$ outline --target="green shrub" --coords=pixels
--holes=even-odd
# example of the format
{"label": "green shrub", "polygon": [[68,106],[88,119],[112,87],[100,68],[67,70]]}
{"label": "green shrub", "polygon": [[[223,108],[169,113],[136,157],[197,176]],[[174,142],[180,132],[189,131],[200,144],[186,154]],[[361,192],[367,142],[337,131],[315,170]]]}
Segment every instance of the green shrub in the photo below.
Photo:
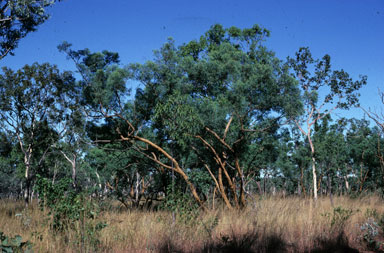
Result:
{"label": "green shrub", "polygon": [[21,236],[17,235],[14,237],[10,237],[6,236],[3,232],[0,231],[0,248],[1,252],[6,253],[19,253],[23,252],[25,253],[29,253],[33,252],[32,249],[32,244],[28,241],[23,242]]}
{"label": "green shrub", "polygon": [[363,223],[360,227],[361,231],[363,232],[362,239],[366,244],[368,248],[368,249],[372,250],[376,252],[383,252],[383,250],[384,242],[382,241],[382,237],[384,229],[384,214],[380,215],[379,214],[376,209],[367,209],[365,213],[365,217],[367,218],[367,221]]}
{"label": "green shrub", "polygon": [[64,235],[71,231],[76,233],[77,240],[72,243],[82,248],[91,246],[93,252],[100,243],[99,239],[99,233],[106,225],[105,223],[101,222],[96,223],[95,219],[99,213],[99,208],[95,201],[88,197],[87,193],[78,191],[72,187],[71,179],[66,178],[58,181],[53,185],[49,179],[38,177],[36,189],[39,193],[40,198],[40,205],[42,209],[48,208],[48,213],[50,218],[47,223],[55,233],[60,233]]}
{"label": "green shrub", "polygon": [[191,223],[195,222],[199,214],[199,207],[195,200],[192,198],[186,193],[185,193],[175,185],[172,182],[167,188],[167,192],[166,197],[164,201],[161,206],[162,209],[172,212],[176,216],[180,222],[185,223],[191,224]]}
{"label": "green shrub", "polygon": [[354,211],[351,209],[345,209],[340,206],[334,208],[332,213],[326,213],[321,215],[325,217],[329,220],[331,227],[332,230],[338,230],[338,231],[342,230],[345,226],[346,223],[351,216],[355,213],[359,211],[359,210]]}

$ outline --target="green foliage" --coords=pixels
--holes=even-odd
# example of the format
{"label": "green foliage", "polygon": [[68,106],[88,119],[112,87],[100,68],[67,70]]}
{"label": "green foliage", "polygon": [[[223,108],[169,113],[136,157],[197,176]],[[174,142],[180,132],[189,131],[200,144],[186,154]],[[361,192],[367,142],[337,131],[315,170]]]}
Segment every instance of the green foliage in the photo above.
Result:
{"label": "green foliage", "polygon": [[177,139],[180,145],[186,147],[188,143],[194,136],[203,127],[203,123],[197,111],[197,108],[194,106],[193,101],[190,96],[186,95],[182,95],[177,92],[164,103],[161,102],[156,105],[155,110],[154,120],[161,123],[168,127],[164,130],[169,133],[169,136],[173,139]]}
{"label": "green foliage", "polygon": [[[372,129],[367,121],[341,120],[334,124],[328,113],[337,108],[345,109],[358,104],[358,89],[366,84],[366,76],[354,82],[344,70],[331,70],[330,56],[315,60],[308,48],[301,48],[294,57],[284,63],[262,44],[269,35],[269,31],[257,25],[249,28],[226,27],[216,24],[200,37],[178,46],[171,38],[159,49],[155,51],[153,59],[142,64],[136,63],[122,67],[117,53],[108,51],[92,52],[88,49],[74,50],[67,41],[57,47],[74,61],[81,77],[77,82],[71,72],[60,72],[56,66],[36,63],[16,71],[4,67],[0,79],[0,192],[18,191],[20,183],[27,189],[36,182],[42,205],[50,210],[52,230],[59,231],[71,229],[71,223],[81,222],[82,218],[92,219],[91,211],[97,209],[85,196],[90,193],[79,192],[82,187],[105,196],[114,196],[128,207],[130,202],[140,203],[144,196],[154,199],[166,191],[165,209],[192,217],[195,207],[189,200],[184,181],[200,204],[216,188],[229,207],[245,205],[245,191],[261,190],[260,180],[264,180],[264,190],[275,189],[290,194],[311,191],[310,167],[311,157],[315,162],[321,194],[328,194],[348,188],[349,192],[378,191],[384,185],[382,168],[379,161],[380,147],[384,142],[377,129]],[[45,17],[44,8],[54,1],[26,1],[3,1],[0,6],[11,4],[22,14],[31,3]],[[312,140],[302,139],[299,129],[281,128],[287,119],[296,120],[298,125],[307,122],[309,131],[306,136]],[[340,209],[330,215],[332,226],[338,226],[340,217],[349,216]],[[141,83],[131,98],[127,80]],[[177,173],[170,192],[169,186],[171,169]],[[68,178],[68,168],[72,168],[72,183]],[[9,175],[11,183],[3,179],[1,175]],[[303,117],[304,108],[313,113]],[[82,181],[75,178],[81,170]],[[313,143],[316,148],[313,152],[309,148]]]}
{"label": "green foliage", "polygon": [[[82,77],[81,83],[83,95],[82,103],[88,110],[88,114],[97,117],[103,116],[112,134],[106,139],[115,140],[123,136],[130,140],[122,149],[132,149],[143,155],[143,159],[158,163],[151,166],[170,168],[172,161],[163,154],[158,147],[170,154],[181,164],[184,175],[189,171],[206,170],[207,166],[214,171],[214,176],[218,177],[218,170],[212,169],[218,166],[218,161],[212,151],[214,149],[227,166],[228,178],[233,177],[235,181],[241,181],[243,171],[250,175],[261,164],[254,164],[264,159],[252,159],[253,151],[248,147],[255,145],[256,150],[265,150],[264,157],[271,148],[281,118],[290,110],[301,106],[296,82],[291,76],[287,67],[278,60],[273,53],[260,44],[270,32],[256,25],[251,28],[241,29],[234,27],[227,29],[219,25],[215,25],[198,39],[177,47],[171,38],[155,54],[154,60],[141,64],[132,64],[123,69],[118,66],[119,62],[118,55],[107,51],[93,53],[88,49],[74,51],[66,41],[59,46],[59,50],[65,52],[75,63]],[[128,90],[125,83],[128,79],[143,83],[143,87],[137,88],[133,102],[127,100]],[[137,140],[133,135],[145,138],[152,143],[148,148]],[[236,166],[246,166],[245,159],[252,163],[237,174]],[[225,132],[225,144],[219,138]],[[233,183],[225,181],[224,188]],[[225,131],[229,118],[232,122]],[[198,186],[198,192],[206,192]],[[208,145],[214,147],[206,152]],[[263,137],[269,140],[263,143]],[[197,172],[193,175],[204,175]],[[180,177],[187,181],[186,177]]]}
{"label": "green foliage", "polygon": [[17,170],[15,164],[17,162],[16,153],[17,147],[12,142],[12,138],[5,133],[0,130],[0,196],[5,197],[14,196],[18,194],[20,183],[20,178]]}
{"label": "green foliage", "polygon": [[360,226],[360,228],[363,233],[362,239],[370,250],[374,250],[376,252],[383,252],[383,248],[384,244],[383,242],[378,241],[379,231],[380,233],[380,228],[376,221],[375,221],[371,218],[369,218],[364,224]]}
{"label": "green foliage", "polygon": [[340,206],[334,208],[332,213],[326,213],[321,215],[325,217],[329,220],[331,227],[331,229],[335,230],[340,231],[344,228],[346,223],[353,214],[359,211],[359,210],[346,209]]}
{"label": "green foliage", "polygon": [[74,222],[89,219],[94,219],[97,214],[97,205],[91,201],[88,201],[84,193],[75,191],[72,187],[72,183],[71,179],[65,178],[60,180],[54,184],[48,178],[43,178],[38,175],[38,177],[36,184],[36,189],[41,197],[40,204],[42,208],[49,208],[49,215],[51,215],[53,219],[51,226],[54,231],[63,231],[67,229],[73,229]]}
{"label": "green foliage", "polygon": [[384,243],[382,239],[382,235],[384,234],[384,214],[380,215],[377,211],[376,209],[367,209],[365,213],[365,217],[368,219],[360,226],[360,230],[362,231],[362,241],[364,241],[369,249],[374,251],[377,252],[384,252]]}
{"label": "green foliage", "polygon": [[[324,104],[330,104],[332,108],[327,108],[322,111],[318,110],[316,114],[311,116],[315,118],[324,112],[324,116],[336,108],[347,109],[354,105],[358,105],[358,97],[361,95],[357,92],[362,86],[367,84],[367,76],[360,76],[360,80],[353,81],[349,74],[343,70],[331,70],[331,58],[329,55],[325,55],[320,59],[314,59],[308,47],[303,47],[296,53],[295,58],[288,57],[288,64],[292,69],[296,78],[300,83],[302,100],[306,108],[322,108]],[[322,97],[318,95],[322,93]],[[314,69],[313,73],[310,72]]]}
{"label": "green foliage", "polygon": [[[137,64],[129,66],[135,80],[144,83],[144,87],[137,90],[135,100],[135,108],[142,116],[143,122],[155,135],[153,139],[160,146],[177,155],[195,175],[204,175],[196,171],[212,168],[213,176],[219,177],[217,167],[220,166],[214,151],[220,156],[220,160],[226,163],[229,176],[238,184],[243,176],[236,173],[235,160],[246,175],[255,174],[257,169],[264,166],[263,162],[275,160],[276,156],[267,155],[272,148],[280,120],[288,111],[301,106],[295,81],[289,74],[287,67],[282,65],[273,53],[261,45],[263,39],[269,35],[268,31],[256,25],[249,29],[230,28],[226,29],[220,25],[215,25],[199,39],[184,44],[177,48],[171,39],[160,50],[156,51],[154,60],[141,65]],[[224,182],[224,187],[228,187],[229,182]],[[221,140],[223,132],[227,135]],[[225,131],[230,118],[231,122]],[[209,144],[213,148],[206,148]],[[199,183],[197,188],[202,188]]]}
{"label": "green foliage", "polygon": [[383,143],[383,139],[380,135],[377,128],[371,128],[369,121],[353,119],[349,121],[349,127],[346,133],[346,139],[348,146],[349,165],[353,170],[357,176],[357,181],[355,185],[355,192],[360,193],[364,190],[372,190],[384,187],[383,176],[383,171],[381,167],[379,158],[380,156],[380,148]]}
{"label": "green foliage", "polygon": [[[43,127],[52,128],[55,123],[60,122],[66,117],[66,107],[70,105],[70,101],[74,95],[72,92],[74,88],[74,78],[70,72],[65,72],[61,73],[55,65],[35,63],[31,65],[25,65],[22,69],[15,71],[5,67],[2,69],[3,73],[0,77],[0,90],[2,91],[0,94],[0,116],[2,120],[1,125],[8,131],[13,130],[14,132],[19,131],[22,138],[30,138],[33,137],[25,133]],[[12,124],[16,121],[20,123],[17,125]],[[35,124],[42,124],[38,126]]]}
{"label": "green foliage", "polygon": [[53,230],[58,231],[63,231],[67,229],[72,225],[74,221],[78,221],[80,219],[81,211],[84,208],[81,195],[75,192],[72,188],[71,184],[71,180],[67,178],[60,180],[54,184],[48,178],[42,178],[38,174],[36,184],[36,189],[40,196],[40,204],[42,208],[49,208],[49,215],[51,215],[53,219],[51,226]]}
{"label": "green foliage", "polygon": [[40,204],[42,208],[48,208],[51,221],[48,220],[48,224],[53,231],[65,234],[68,230],[76,231],[77,239],[74,243],[79,247],[83,248],[89,245],[96,248],[100,243],[99,239],[100,231],[107,225],[102,222],[95,223],[94,221],[98,214],[98,205],[93,201],[87,197],[85,192],[79,192],[72,188],[72,183],[70,179],[66,178],[60,180],[54,184],[49,179],[38,176],[38,179],[36,183],[36,189],[39,193],[41,197]]}
{"label": "green foliage", "polygon": [[[367,76],[361,76],[359,80],[355,81],[350,77],[348,73],[343,70],[331,70],[331,59],[329,55],[325,55],[320,59],[314,59],[308,47],[301,47],[294,58],[288,57],[287,64],[292,69],[293,75],[299,82],[301,100],[305,109],[299,111],[289,110],[296,114],[290,115],[288,113],[288,118],[297,126],[308,141],[311,152],[313,171],[313,188],[314,198],[317,199],[317,168],[316,156],[318,152],[319,143],[315,144],[312,140],[312,131],[321,119],[326,120],[330,113],[337,109],[347,109],[358,105],[359,89],[367,83]],[[343,157],[342,155],[340,160],[335,156],[336,159],[326,166],[334,166],[334,162],[339,164]],[[331,189],[331,179],[330,174],[334,171],[327,171],[328,177],[328,188]],[[339,144],[343,144],[342,140]],[[327,122],[324,123],[327,127]]]}
{"label": "green foliage", "polygon": [[200,170],[196,169],[189,172],[188,171],[188,175],[190,178],[191,182],[195,185],[199,186],[199,192],[200,192],[206,196],[208,196],[213,185],[212,180],[208,172],[204,170]]}
{"label": "green foliage", "polygon": [[4,234],[4,233],[0,231],[0,249],[2,253],[31,253],[33,252],[32,248],[32,244],[28,241],[23,241],[21,236],[17,235],[13,237],[9,237]]}
{"label": "green foliage", "polygon": [[3,72],[0,76],[0,125],[5,131],[10,139],[15,145],[14,151],[17,156],[17,161],[14,162],[13,166],[24,167],[21,169],[25,182],[24,187],[26,202],[30,196],[32,179],[38,172],[45,175],[45,171],[37,171],[42,169],[48,153],[59,139],[61,138],[60,133],[62,131],[63,123],[70,113],[67,107],[75,105],[75,92],[76,88],[74,78],[70,72],[60,72],[55,65],[35,63],[31,65],[26,65],[21,69],[17,71],[4,67]]}
{"label": "green foliage", "polygon": [[45,22],[49,18],[49,14],[46,11],[47,8],[55,3],[55,0],[5,0],[0,2],[0,10],[1,8],[0,17],[0,59],[6,56],[8,53],[12,55],[14,50],[18,45],[19,40],[25,37],[27,34],[36,30],[38,26]]}
{"label": "green foliage", "polygon": [[110,110],[118,110],[121,112],[125,96],[129,95],[130,90],[125,85],[129,74],[126,70],[119,67],[119,54],[105,50],[97,53],[91,53],[89,49],[80,50],[76,51],[71,48],[71,44],[67,42],[64,42],[58,46],[59,51],[66,53],[68,58],[73,60],[81,74],[83,79],[79,84],[82,88],[82,99],[81,104],[85,107],[90,107],[92,112],[101,105],[105,111],[101,113],[106,113]]}
{"label": "green foliage", "polygon": [[178,221],[183,223],[192,224],[197,221],[197,218],[199,214],[199,207],[195,201],[190,197],[190,195],[184,192],[173,182],[167,187],[167,192],[166,197],[161,207],[162,208],[171,212],[175,215],[177,215]]}

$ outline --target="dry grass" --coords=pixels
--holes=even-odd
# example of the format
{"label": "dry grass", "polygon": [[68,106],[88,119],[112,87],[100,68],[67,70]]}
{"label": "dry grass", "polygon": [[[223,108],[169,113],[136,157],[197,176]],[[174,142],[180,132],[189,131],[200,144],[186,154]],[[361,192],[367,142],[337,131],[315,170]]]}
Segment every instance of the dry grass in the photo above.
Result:
{"label": "dry grass", "polygon": [[107,223],[107,227],[102,230],[94,245],[83,244],[79,243],[79,231],[70,231],[60,234],[55,234],[49,228],[46,214],[33,205],[27,209],[20,203],[2,200],[0,204],[0,231],[11,236],[18,234],[33,243],[35,252],[91,252],[95,251],[104,252],[330,252],[355,252],[367,250],[362,238],[361,224],[368,220],[367,210],[375,210],[379,214],[384,214],[384,206],[381,198],[373,196],[356,199],[352,199],[345,197],[338,197],[334,199],[335,206],[339,206],[346,210],[353,210],[352,216],[345,222],[337,221],[332,225],[333,209],[328,198],[319,199],[316,206],[312,201],[295,197],[284,198],[272,197],[249,202],[249,206],[245,210],[232,212],[222,208],[202,213],[195,219],[175,216],[168,212],[130,211],[122,211],[117,208],[110,208],[106,211],[102,211],[97,219]]}

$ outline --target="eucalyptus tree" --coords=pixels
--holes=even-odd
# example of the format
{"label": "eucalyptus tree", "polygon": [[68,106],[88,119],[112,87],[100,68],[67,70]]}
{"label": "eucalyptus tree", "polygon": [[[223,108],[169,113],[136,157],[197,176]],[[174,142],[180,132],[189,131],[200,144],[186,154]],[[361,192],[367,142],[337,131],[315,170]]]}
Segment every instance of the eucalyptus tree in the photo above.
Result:
{"label": "eucalyptus tree", "polygon": [[84,155],[86,151],[89,146],[89,142],[87,137],[86,128],[86,121],[84,112],[79,104],[81,97],[81,91],[78,86],[74,83],[73,87],[64,98],[65,100],[65,108],[62,109],[65,114],[65,116],[60,123],[60,141],[54,145],[55,151],[60,153],[63,156],[67,163],[69,163],[71,168],[71,173],[72,183],[75,188],[78,187],[77,181],[77,177],[79,166],[79,159]]}
{"label": "eucalyptus tree", "polygon": [[109,143],[99,144],[89,149],[84,159],[86,165],[90,167],[90,171],[94,171],[95,179],[98,190],[107,190],[108,195],[115,198],[119,201],[126,207],[139,207],[143,200],[147,202],[157,197],[157,192],[162,189],[155,187],[155,179],[156,175],[154,166],[144,157],[132,149],[125,147],[127,143],[123,142],[117,143]]}
{"label": "eucalyptus tree", "polygon": [[248,29],[231,28],[225,29],[220,25],[215,25],[198,40],[194,40],[177,48],[171,40],[156,54],[155,60],[139,66],[133,66],[138,80],[144,85],[144,89],[138,90],[136,98],[138,110],[145,111],[146,120],[156,132],[160,143],[168,145],[173,144],[176,150],[192,151],[190,163],[184,170],[205,169],[211,177],[213,183],[227,206],[240,208],[246,204],[244,187],[247,176],[265,167],[268,160],[272,160],[273,138],[287,110],[294,111],[299,107],[298,92],[294,79],[289,75],[288,66],[282,64],[262,43],[269,35],[269,31],[256,25]]}
{"label": "eucalyptus tree", "polygon": [[331,59],[329,55],[325,55],[321,60],[313,58],[309,48],[300,48],[293,59],[288,56],[288,64],[292,67],[294,76],[299,82],[301,93],[301,98],[304,104],[304,113],[297,117],[291,117],[291,121],[299,128],[304,137],[308,140],[311,153],[312,165],[313,187],[314,198],[316,201],[318,192],[315,147],[312,138],[312,133],[315,123],[333,112],[337,109],[346,109],[358,105],[359,89],[366,84],[367,76],[360,76],[360,79],[356,81],[352,80],[348,73],[343,70],[331,70]]}
{"label": "eucalyptus tree", "polygon": [[0,125],[9,136],[15,139],[23,158],[22,162],[24,166],[24,178],[25,182],[24,186],[25,200],[28,202],[31,192],[31,184],[36,168],[42,164],[48,152],[52,147],[60,138],[60,123],[64,121],[66,117],[67,98],[74,86],[74,78],[70,72],[60,72],[57,67],[49,64],[35,64],[31,65],[27,65],[18,71],[14,71],[8,68],[3,68],[3,74],[0,75]]}
{"label": "eucalyptus tree", "polygon": [[[369,109],[369,110],[362,108],[369,118],[373,120],[380,130],[381,134],[381,135],[384,139],[384,110],[382,106],[381,111],[376,111]],[[378,158],[380,162],[383,172],[384,170],[384,152],[381,146],[378,146]],[[380,89],[379,88],[378,93],[383,107],[384,105],[384,92],[380,91]]]}
{"label": "eucalyptus tree", "polygon": [[287,194],[292,194],[296,193],[301,196],[305,197],[307,193],[308,175],[309,154],[306,140],[301,139],[301,134],[295,128],[289,127],[280,130],[280,135],[276,148],[278,152],[278,158],[274,163],[281,182],[283,192]]}
{"label": "eucalyptus tree", "polygon": [[[193,195],[198,202],[202,205],[203,203],[196,191],[195,187],[190,181],[184,170],[182,170],[177,162],[168,152],[149,139],[153,135],[143,123],[141,125],[143,114],[137,113],[133,103],[127,100],[130,91],[125,84],[130,76],[129,72],[118,65],[119,61],[118,54],[113,52],[105,51],[97,53],[93,53],[88,49],[80,50],[76,51],[71,49],[71,44],[65,42],[57,48],[67,54],[68,58],[74,61],[78,70],[82,77],[79,83],[82,88],[83,98],[81,102],[87,114],[93,122],[99,126],[105,125],[111,127],[113,132],[112,136],[107,140],[96,139],[95,142],[107,142],[124,141],[138,152],[145,148],[149,147],[160,152],[174,164],[172,167],[161,162],[158,162],[158,170],[163,171],[166,169],[172,170],[181,175],[190,188]],[[154,159],[151,155],[146,159]],[[157,155],[153,154],[154,158]]]}
{"label": "eucalyptus tree", "polygon": [[13,163],[15,151],[15,144],[9,136],[4,132],[0,130],[0,197],[9,197],[14,196],[19,197],[19,185],[20,181],[17,176],[17,172],[15,164]]}
{"label": "eucalyptus tree", "polygon": [[372,128],[369,121],[365,119],[359,120],[355,119],[351,119],[346,134],[346,139],[348,146],[348,154],[350,158],[348,165],[348,170],[351,180],[354,180],[354,185],[351,186],[356,193],[361,193],[368,190],[373,190],[383,186],[384,173],[380,158],[384,155],[381,150],[381,146],[384,145],[383,138],[380,133],[380,130],[376,127]]}
{"label": "eucalyptus tree", "polygon": [[2,0],[0,3],[0,59],[4,58],[8,54],[13,54],[14,49],[18,46],[19,40],[25,37],[27,34],[36,30],[38,26],[45,22],[50,17],[46,10],[46,9],[57,1],[53,0]]}
{"label": "eucalyptus tree", "polygon": [[[248,29],[241,29],[234,27],[226,29],[219,25],[215,25],[198,39],[177,47],[173,40],[169,40],[160,50],[156,51],[154,60],[141,64],[131,64],[124,70],[108,61],[110,53],[91,53],[86,50],[72,51],[67,43],[59,47],[76,62],[86,87],[90,92],[88,97],[93,99],[87,104],[93,106],[95,116],[100,115],[107,119],[115,119],[115,129],[119,139],[131,143],[131,148],[151,161],[157,166],[159,171],[172,171],[184,181],[195,199],[200,205],[204,206],[199,187],[192,182],[191,175],[196,175],[196,171],[204,171],[229,208],[242,208],[246,203],[244,186],[246,177],[263,166],[262,162],[268,153],[268,149],[271,145],[267,138],[273,138],[286,112],[293,113],[299,111],[300,104],[298,90],[294,78],[290,75],[288,67],[275,57],[273,53],[262,45],[263,40],[269,36],[269,31],[256,25]],[[123,103],[126,88],[125,83],[128,79],[141,83],[135,94],[135,101]]]}
{"label": "eucalyptus tree", "polygon": [[[384,133],[384,113],[383,108],[380,109],[382,110],[378,112],[370,109],[368,110],[362,108],[364,111],[368,116],[370,118],[373,120],[383,133]],[[378,94],[383,107],[384,105],[384,92],[380,91],[380,89],[379,88],[378,93]]]}
{"label": "eucalyptus tree", "polygon": [[329,114],[315,123],[314,131],[312,136],[314,145],[317,149],[315,155],[318,164],[317,171],[319,174],[317,188],[321,190],[321,194],[325,194],[329,195],[332,206],[333,204],[333,194],[337,191],[341,194],[344,188],[343,183],[347,182],[348,170],[346,165],[349,160],[349,155],[344,133],[347,121],[343,119],[338,120],[335,124],[331,124],[332,120]]}

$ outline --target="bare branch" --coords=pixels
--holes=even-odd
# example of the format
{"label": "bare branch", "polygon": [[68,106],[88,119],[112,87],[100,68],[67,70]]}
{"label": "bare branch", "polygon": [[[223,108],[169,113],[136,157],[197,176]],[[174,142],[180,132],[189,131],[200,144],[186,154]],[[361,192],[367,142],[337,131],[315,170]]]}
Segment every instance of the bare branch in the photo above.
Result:
{"label": "bare branch", "polygon": [[[224,140],[225,139],[221,139],[218,135],[217,133],[210,129],[211,128],[206,127],[205,129],[209,132],[214,136],[215,136],[217,140],[218,140],[226,147],[232,152],[234,152],[233,148],[230,147]],[[227,125],[228,127],[228,124]]]}

